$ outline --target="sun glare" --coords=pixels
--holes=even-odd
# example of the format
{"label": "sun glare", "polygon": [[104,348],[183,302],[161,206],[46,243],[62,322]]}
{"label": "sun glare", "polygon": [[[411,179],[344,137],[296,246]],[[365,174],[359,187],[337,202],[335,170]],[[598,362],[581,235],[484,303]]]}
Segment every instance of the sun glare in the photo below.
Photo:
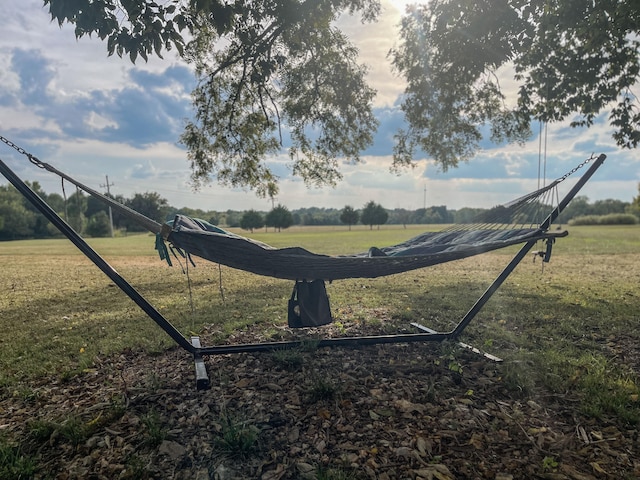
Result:
{"label": "sun glare", "polygon": [[396,9],[400,14],[404,14],[407,6],[415,4],[421,4],[425,3],[424,0],[383,0],[383,6],[386,4],[388,8]]}

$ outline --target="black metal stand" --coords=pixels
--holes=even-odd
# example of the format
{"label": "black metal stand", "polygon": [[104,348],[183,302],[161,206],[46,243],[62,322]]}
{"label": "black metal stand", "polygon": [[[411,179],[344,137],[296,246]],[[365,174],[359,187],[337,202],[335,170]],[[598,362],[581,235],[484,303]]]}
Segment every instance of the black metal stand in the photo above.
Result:
{"label": "black metal stand", "polygon": [[[133,287],[122,277],[75,231],[0,159],[0,172],[50,221],[151,318],[161,328],[180,346],[194,356],[198,389],[208,388],[209,380],[202,357],[208,355],[269,351],[304,346],[305,340],[294,341],[212,346],[201,346],[199,337],[192,337],[190,341],[184,336]],[[423,332],[414,334],[382,335],[322,339],[317,342],[317,347],[337,347],[381,344],[456,340],[472,320],[532,248],[536,241],[528,241],[519,251],[451,332],[438,332],[422,326],[418,326]],[[601,154],[591,165],[588,170],[540,226],[546,230],[595,172],[607,157]]]}

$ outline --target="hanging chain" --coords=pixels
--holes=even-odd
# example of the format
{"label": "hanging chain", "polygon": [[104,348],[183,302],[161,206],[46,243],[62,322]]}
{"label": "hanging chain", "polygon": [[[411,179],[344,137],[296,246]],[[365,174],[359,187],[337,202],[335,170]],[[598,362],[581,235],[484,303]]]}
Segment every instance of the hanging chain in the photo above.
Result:
{"label": "hanging chain", "polygon": [[565,180],[570,176],[583,167],[593,160],[597,158],[593,152],[591,156],[568,172],[561,177],[556,180],[557,184]]}
{"label": "hanging chain", "polygon": [[10,147],[15,149],[19,153],[26,156],[29,160],[32,163],[38,167],[44,169],[46,169],[44,162],[43,162],[33,155],[31,154],[21,147],[17,145],[5,137],[0,134],[0,141],[1,141]]}

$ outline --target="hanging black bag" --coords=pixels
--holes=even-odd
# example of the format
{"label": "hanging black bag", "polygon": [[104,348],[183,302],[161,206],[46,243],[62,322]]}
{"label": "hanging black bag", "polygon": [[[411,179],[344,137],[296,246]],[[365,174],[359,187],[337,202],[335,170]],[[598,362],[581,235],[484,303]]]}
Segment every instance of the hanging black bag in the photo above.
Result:
{"label": "hanging black bag", "polygon": [[329,300],[327,295],[324,280],[315,280],[310,282],[302,281],[296,281],[289,303],[288,310],[288,324],[290,328],[312,327],[321,326],[331,323],[332,319]]}

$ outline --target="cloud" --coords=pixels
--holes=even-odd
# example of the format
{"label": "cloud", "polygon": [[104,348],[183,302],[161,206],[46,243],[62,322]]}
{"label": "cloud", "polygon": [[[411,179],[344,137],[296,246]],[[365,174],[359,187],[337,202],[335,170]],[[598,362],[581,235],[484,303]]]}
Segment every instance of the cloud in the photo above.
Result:
{"label": "cloud", "polygon": [[185,66],[171,66],[160,73],[133,70],[127,75],[130,80],[126,87],[109,89],[89,89],[71,94],[52,90],[51,85],[57,77],[57,71],[52,62],[36,49],[26,50],[15,48],[12,53],[11,69],[19,79],[20,89],[16,92],[10,105],[20,105],[55,124],[57,132],[71,139],[97,139],[107,142],[119,142],[143,148],[156,142],[177,141],[182,130],[184,119],[192,113],[189,93],[195,82],[191,71]]}
{"label": "cloud", "polygon": [[[272,204],[243,189],[230,189],[213,183],[194,193],[189,186],[190,166],[184,148],[177,144],[185,119],[192,116],[190,93],[195,85],[192,69],[174,56],[165,54],[165,61],[151,56],[148,63],[131,64],[127,59],[107,56],[105,43],[95,38],[75,39],[73,26],[52,24],[40,0],[23,0],[3,5],[5,14],[0,44],[0,133],[35,155],[96,189],[105,182],[105,174],[114,185],[112,193],[130,197],[135,193],[157,191],[173,205],[219,210],[270,209]],[[398,176],[390,172],[393,136],[405,123],[398,102],[405,83],[394,75],[387,54],[396,41],[400,16],[397,2],[383,2],[384,13],[378,24],[362,24],[356,19],[345,16],[340,21],[359,48],[363,62],[370,67],[369,80],[378,91],[374,112],[380,123],[373,145],[363,152],[361,165],[342,165],[343,181],[334,188],[307,189],[302,181],[292,177],[286,152],[266,162],[282,180],[277,201],[291,208],[318,206],[341,208],[348,204],[360,209],[370,199],[389,208],[419,208],[426,204],[452,207],[497,205],[537,188],[539,166],[547,180],[563,175],[594,152],[609,154],[608,160],[583,192],[593,200],[615,197],[629,202],[638,192],[640,161],[637,151],[620,150],[613,141],[606,113],[598,117],[591,128],[570,129],[568,122],[549,125],[545,133],[535,125],[532,138],[523,145],[495,145],[484,141],[479,155],[457,168],[441,173],[434,162],[426,158]],[[61,180],[36,168],[15,151],[0,144],[0,156],[23,178],[39,181],[47,192],[59,192]],[[500,83],[505,91],[514,93],[517,89],[512,70],[504,67]]]}

